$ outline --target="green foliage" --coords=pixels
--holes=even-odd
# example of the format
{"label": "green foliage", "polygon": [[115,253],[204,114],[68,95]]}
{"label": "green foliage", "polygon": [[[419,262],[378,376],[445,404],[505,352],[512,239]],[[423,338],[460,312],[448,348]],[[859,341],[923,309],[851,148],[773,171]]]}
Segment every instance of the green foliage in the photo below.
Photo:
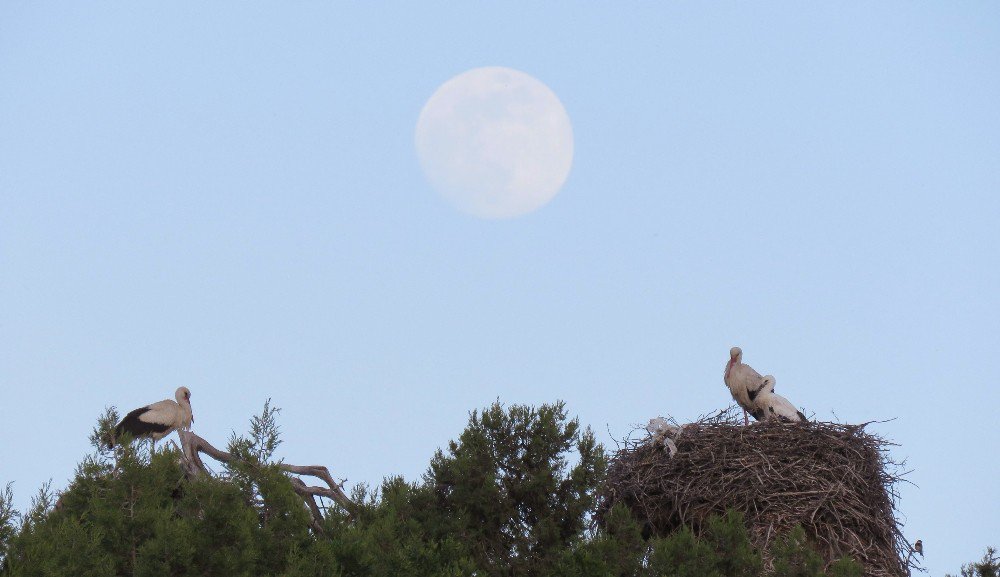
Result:
{"label": "green foliage", "polygon": [[249,536],[262,561],[256,563],[255,570],[259,574],[275,574],[283,569],[289,555],[293,552],[298,559],[313,541],[309,528],[309,514],[304,508],[301,500],[293,490],[287,476],[280,470],[278,462],[271,462],[274,452],[280,443],[277,415],[281,410],[271,406],[269,399],[265,404],[261,415],[252,417],[249,437],[233,435],[228,445],[228,451],[236,458],[225,465],[227,473],[224,479],[233,485],[244,502],[250,504],[253,515],[252,525],[257,529]]}
{"label": "green foliage", "polygon": [[864,573],[861,565],[857,562],[850,558],[841,558],[831,564],[826,574],[832,577],[862,577]]}
{"label": "green foliage", "polygon": [[89,441],[99,455],[107,456],[110,450],[108,446],[113,438],[113,432],[120,419],[118,412],[114,407],[107,407],[104,412],[99,418],[89,437]]}
{"label": "green foliage", "polygon": [[775,577],[816,577],[822,575],[824,562],[820,555],[808,546],[804,530],[800,527],[796,527],[786,535],[778,539],[772,550],[774,561]]}
{"label": "green foliage", "polygon": [[[761,553],[752,547],[742,516],[733,512],[662,538],[645,539],[643,528],[621,504],[605,513],[600,529],[592,525],[596,491],[605,478],[606,455],[590,431],[567,417],[564,404],[504,407],[499,404],[472,413],[463,434],[435,454],[425,475],[417,483],[389,477],[376,489],[355,487],[351,514],[331,508],[320,528],[312,530],[309,515],[273,456],[280,443],[276,409],[267,402],[262,413],[252,419],[248,436],[232,436],[228,448],[236,458],[218,475],[186,479],[174,450],[162,449],[152,455],[145,444],[121,439],[114,449],[107,449],[106,440],[118,417],[112,408],[105,411],[91,437],[96,452],[82,461],[70,486],[57,499],[46,484],[22,517],[13,510],[10,485],[0,496],[0,575],[7,577],[44,575],[131,576],[204,575],[389,577],[416,575],[433,577],[504,576],[605,577],[757,577],[764,574]],[[826,570],[800,528],[777,541],[770,552],[777,576],[861,577],[860,567],[846,559]],[[979,572],[966,577],[996,577],[996,573]]]}
{"label": "green foliage", "polygon": [[265,403],[261,415],[251,417],[251,428],[249,437],[238,436],[234,433],[228,444],[228,451],[236,457],[238,463],[242,463],[259,466],[270,461],[274,452],[281,443],[280,436],[280,429],[277,423],[277,416],[281,409],[270,406],[270,398]]}
{"label": "green foliage", "polygon": [[807,540],[805,532],[802,527],[795,527],[793,530],[778,539],[771,549],[774,566],[774,577],[822,577],[828,575],[832,577],[861,577],[863,573],[861,566],[851,559],[840,559],[833,563],[828,570],[824,571],[825,561]]}
{"label": "green foliage", "polygon": [[675,577],[726,577],[721,570],[719,554],[711,544],[703,540],[696,538],[690,528],[685,528],[666,538],[656,540],[652,546],[651,570],[652,575],[661,575]]}
{"label": "green foliage", "polygon": [[749,535],[746,529],[743,515],[730,509],[724,517],[715,517],[708,520],[704,538],[714,549],[719,556],[719,568],[722,574],[731,577],[752,576],[760,573],[762,562],[760,556],[755,550],[750,541]]}
{"label": "green foliage", "polygon": [[13,498],[12,483],[8,483],[0,494],[0,567],[2,567],[7,554],[9,544],[11,540],[18,532],[17,523],[19,516],[13,505]]}
{"label": "green foliage", "polygon": [[[995,547],[988,547],[982,559],[978,562],[973,562],[962,566],[960,570],[960,577],[1000,577],[1000,555]],[[952,577],[950,574],[945,577]]]}
{"label": "green foliage", "polygon": [[465,544],[455,535],[448,534],[443,525],[444,520],[439,510],[434,507],[434,495],[428,486],[407,483],[398,477],[385,480],[379,492],[369,491],[362,487],[354,492],[354,500],[358,505],[353,518],[341,515],[328,518],[324,529],[330,540],[330,549],[346,575],[378,577],[390,577],[398,575],[465,576],[472,575],[476,568]]}
{"label": "green foliage", "polygon": [[774,562],[774,571],[764,571],[763,556],[752,547],[742,514],[731,510],[725,516],[708,518],[699,536],[689,527],[665,537],[643,541],[640,528],[628,510],[616,505],[606,516],[603,531],[565,554],[563,561],[553,574],[562,577],[626,576],[631,577],[725,577],[736,576],[759,577],[766,574],[775,576],[862,577],[861,567],[852,560],[839,560],[824,572],[823,561],[808,542],[804,531],[799,527],[777,541],[769,552]]}
{"label": "green foliage", "polygon": [[[564,550],[581,539],[596,498],[596,489],[606,470],[606,456],[589,429],[581,431],[577,419],[567,420],[564,402],[537,408],[516,404],[508,409],[497,403],[479,413],[474,411],[467,427],[458,440],[449,443],[447,454],[437,451],[424,481],[433,487],[450,533],[459,536],[469,545],[478,564],[487,575],[547,575]],[[570,451],[576,452],[576,463],[570,466]]]}
{"label": "green foliage", "polygon": [[[116,417],[110,409],[102,416],[90,439],[98,452],[87,457],[78,467],[74,480],[55,503],[48,485],[42,488],[16,534],[7,540],[4,563],[0,574],[15,576],[54,575],[279,575],[289,568],[315,567],[313,549],[320,549],[308,529],[308,515],[287,479],[275,466],[258,461],[239,467],[242,483],[233,482],[234,476],[186,478],[178,464],[179,454],[174,450],[159,450],[153,455],[141,447],[146,443],[133,444],[123,441],[110,451],[104,443]],[[259,449],[254,455],[270,456]]]}
{"label": "green foliage", "polygon": [[741,514],[731,510],[723,517],[710,517],[705,524],[703,534],[698,538],[690,528],[685,528],[667,537],[654,540],[651,544],[650,575],[678,577],[719,577],[756,576],[762,573],[762,557],[752,546]]}
{"label": "green foliage", "polygon": [[605,516],[603,529],[589,539],[579,541],[563,553],[562,558],[552,574],[560,577],[581,576],[640,575],[643,570],[647,549],[647,545],[642,536],[641,528],[624,505],[615,505]]}

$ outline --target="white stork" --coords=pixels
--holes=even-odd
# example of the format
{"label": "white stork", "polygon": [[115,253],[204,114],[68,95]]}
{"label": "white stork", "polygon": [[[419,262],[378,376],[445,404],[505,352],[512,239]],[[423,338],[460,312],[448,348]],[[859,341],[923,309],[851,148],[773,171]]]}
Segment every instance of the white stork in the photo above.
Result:
{"label": "white stork", "polygon": [[750,396],[750,391],[758,389],[761,385],[763,377],[755,370],[748,365],[742,363],[742,351],[740,347],[732,347],[730,353],[730,360],[727,364],[723,379],[729,389],[734,400],[743,408],[745,424],[748,424],[747,413],[753,411],[755,406]]}
{"label": "white stork", "polygon": [[117,439],[125,433],[131,434],[134,438],[147,437],[151,438],[155,450],[155,442],[177,429],[189,429],[194,420],[190,400],[191,394],[188,388],[181,386],[175,392],[176,401],[167,399],[130,411],[117,425],[113,435],[108,444],[109,448],[113,447]]}
{"label": "white stork", "polygon": [[756,391],[749,391],[754,407],[751,413],[757,421],[778,420],[786,422],[803,422],[807,420],[804,414],[796,409],[792,403],[782,396],[775,393],[774,388],[776,380],[773,375],[766,375],[761,385]]}

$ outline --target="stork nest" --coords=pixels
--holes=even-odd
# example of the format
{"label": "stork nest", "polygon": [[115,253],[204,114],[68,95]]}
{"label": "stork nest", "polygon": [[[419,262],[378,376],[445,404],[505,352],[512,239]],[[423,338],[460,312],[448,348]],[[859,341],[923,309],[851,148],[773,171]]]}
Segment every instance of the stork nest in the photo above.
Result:
{"label": "stork nest", "polygon": [[707,518],[734,509],[744,515],[751,541],[762,553],[769,567],[768,547],[777,536],[800,524],[828,565],[839,558],[850,557],[860,563],[869,577],[898,577],[908,575],[912,549],[904,537],[895,514],[899,496],[896,488],[903,476],[903,463],[892,462],[887,449],[894,444],[864,430],[866,426],[816,422],[798,423],[762,422],[744,426],[734,407],[684,426],[673,438],[678,452],[672,456],[654,437],[622,441],[610,464],[607,480],[598,495],[597,521],[600,525],[606,512],[617,503],[625,504],[650,533],[665,537],[686,525],[699,535]]}

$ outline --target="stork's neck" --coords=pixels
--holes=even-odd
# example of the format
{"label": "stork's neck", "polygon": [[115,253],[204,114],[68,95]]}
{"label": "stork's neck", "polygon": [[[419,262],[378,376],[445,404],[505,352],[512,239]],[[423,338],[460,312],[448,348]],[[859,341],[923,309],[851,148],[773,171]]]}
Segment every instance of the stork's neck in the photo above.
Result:
{"label": "stork's neck", "polygon": [[177,392],[176,399],[184,418],[182,426],[185,428],[190,428],[193,418],[193,411],[189,399],[181,392]]}
{"label": "stork's neck", "polygon": [[185,399],[181,399],[179,404],[184,415],[184,428],[190,429],[191,425],[193,421],[193,411],[189,400]]}

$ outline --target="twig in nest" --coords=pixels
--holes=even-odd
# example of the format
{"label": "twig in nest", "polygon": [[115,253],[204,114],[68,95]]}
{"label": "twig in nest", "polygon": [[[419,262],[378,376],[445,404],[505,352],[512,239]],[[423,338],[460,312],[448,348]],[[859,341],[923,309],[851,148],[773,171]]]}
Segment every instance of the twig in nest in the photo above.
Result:
{"label": "twig in nest", "polygon": [[816,422],[793,424],[766,422],[745,426],[730,409],[705,416],[684,427],[684,434],[675,438],[677,453],[671,456],[653,442],[625,442],[613,457],[606,482],[599,494],[598,523],[614,504],[621,502],[658,535],[667,535],[686,525],[699,534],[706,518],[734,509],[744,514],[753,543],[765,554],[775,535],[801,524],[830,564],[839,557],[850,557],[861,563],[869,577],[899,577],[907,574],[912,562],[906,555],[910,548],[896,517],[897,485],[903,478],[900,465],[889,458],[888,448],[894,444],[864,430],[864,426]]}

